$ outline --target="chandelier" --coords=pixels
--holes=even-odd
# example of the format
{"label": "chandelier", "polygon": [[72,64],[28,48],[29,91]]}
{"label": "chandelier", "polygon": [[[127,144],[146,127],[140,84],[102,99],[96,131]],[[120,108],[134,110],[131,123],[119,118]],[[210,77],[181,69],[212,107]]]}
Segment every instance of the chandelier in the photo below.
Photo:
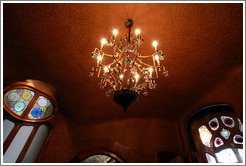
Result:
{"label": "chandelier", "polygon": [[100,88],[104,88],[108,89],[106,92],[106,96],[114,95],[114,101],[123,107],[126,113],[127,107],[138,101],[138,95],[141,94],[147,97],[149,89],[154,89],[157,87],[156,80],[159,76],[159,72],[160,73],[165,76],[168,76],[168,71],[161,64],[165,57],[162,51],[157,49],[157,42],[153,40],[154,53],[151,55],[147,55],[145,56],[140,54],[139,49],[144,40],[142,38],[140,34],[140,30],[136,28],[135,34],[137,35],[132,35],[131,30],[133,23],[132,19],[128,19],[125,23],[126,28],[128,28],[128,34],[116,41],[116,39],[118,32],[117,30],[113,30],[113,35],[107,40],[102,38],[100,48],[95,48],[91,55],[92,57],[97,59],[97,65],[91,69],[89,76],[93,76],[95,74],[98,79],[100,80],[99,84]]}

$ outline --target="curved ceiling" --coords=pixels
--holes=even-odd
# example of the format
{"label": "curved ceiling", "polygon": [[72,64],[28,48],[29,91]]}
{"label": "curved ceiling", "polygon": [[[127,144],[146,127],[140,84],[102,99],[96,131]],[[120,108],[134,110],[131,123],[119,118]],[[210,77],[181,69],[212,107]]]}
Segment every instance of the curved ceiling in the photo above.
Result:
{"label": "curved ceiling", "polygon": [[[242,79],[243,73],[243,4],[197,4],[193,3],[187,4],[140,4],[110,4],[91,4],[72,4],[4,4],[3,13],[4,32],[3,79],[4,83],[28,79],[35,79],[50,83],[56,87],[59,95],[59,104],[62,112],[66,118],[76,123],[95,123],[114,119],[135,118],[163,118],[171,120],[179,119],[182,115],[189,114],[196,108],[215,103],[228,103],[242,113],[243,103],[243,83]],[[119,29],[119,35],[124,35],[127,31],[124,26],[124,22],[128,17],[134,20],[133,28],[140,28],[145,41],[140,50],[142,54],[154,52],[151,44],[153,40],[157,40],[161,49],[165,51],[166,57],[164,62],[169,73],[169,77],[158,79],[158,89],[151,91],[149,96],[145,97],[140,96],[140,102],[128,108],[128,113],[123,113],[122,108],[113,102],[112,97],[107,98],[104,91],[99,88],[96,78],[87,76],[95,63],[90,54],[99,45],[102,37],[109,37],[114,28]]]}

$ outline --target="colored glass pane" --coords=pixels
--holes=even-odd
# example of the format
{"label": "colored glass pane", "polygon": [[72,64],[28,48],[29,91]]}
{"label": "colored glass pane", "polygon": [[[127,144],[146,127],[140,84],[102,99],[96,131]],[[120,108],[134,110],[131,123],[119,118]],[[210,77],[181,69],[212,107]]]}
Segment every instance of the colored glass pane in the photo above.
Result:
{"label": "colored glass pane", "polygon": [[226,139],[228,139],[230,135],[230,131],[227,130],[223,128],[220,133],[221,135],[222,136]]}
{"label": "colored glass pane", "polygon": [[236,144],[243,144],[243,137],[241,135],[237,134],[233,137],[233,142]]}
{"label": "colored glass pane", "polygon": [[91,156],[81,161],[81,163],[117,163],[118,161],[111,157],[107,155],[95,155]]}
{"label": "colored glass pane", "polygon": [[216,137],[214,141],[214,145],[216,148],[223,145],[224,143],[222,139],[218,137]]}
{"label": "colored glass pane", "polygon": [[39,96],[39,97],[31,110],[28,115],[28,118],[31,119],[37,119],[49,117],[53,112],[53,107],[51,103],[47,98],[43,96]]}
{"label": "colored glass pane", "polygon": [[243,131],[243,125],[239,118],[238,117],[239,129],[242,133]]}
{"label": "colored glass pane", "polygon": [[23,113],[30,102],[35,94],[36,93],[32,91],[27,89],[19,88],[21,89],[15,89],[10,91],[6,93],[5,97],[5,101],[7,105],[12,111],[18,115],[22,115],[22,113]]}
{"label": "colored glass pane", "polygon": [[209,131],[205,125],[201,126],[200,126],[198,130],[200,135],[201,140],[204,145],[208,147],[212,147],[210,146],[210,142],[212,135],[210,131]]}
{"label": "colored glass pane", "polygon": [[216,163],[216,162],[215,158],[211,155],[207,153],[205,153],[208,163]]}
{"label": "colored glass pane", "polygon": [[235,122],[234,122],[233,118],[232,118],[228,116],[221,116],[221,120],[224,125],[228,127],[233,128],[235,126]]}
{"label": "colored glass pane", "polygon": [[213,118],[213,119],[209,121],[209,126],[212,130],[216,131],[219,127],[219,123],[217,118]]}

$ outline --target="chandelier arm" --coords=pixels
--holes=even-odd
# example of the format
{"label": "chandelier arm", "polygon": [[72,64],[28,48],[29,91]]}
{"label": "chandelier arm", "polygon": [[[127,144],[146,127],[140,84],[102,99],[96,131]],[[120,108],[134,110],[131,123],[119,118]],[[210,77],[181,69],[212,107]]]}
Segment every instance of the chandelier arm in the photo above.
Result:
{"label": "chandelier arm", "polygon": [[137,52],[134,60],[132,65],[134,66],[135,63],[137,59],[138,55],[138,44],[136,44],[136,50]]}
{"label": "chandelier arm", "polygon": [[[145,82],[143,82],[139,84],[139,87],[142,87]],[[137,88],[137,87],[136,86],[136,88]],[[135,89],[134,88],[134,90],[135,90]]]}
{"label": "chandelier arm", "polygon": [[108,65],[109,66],[110,66],[116,63],[116,61],[113,62]]}
{"label": "chandelier arm", "polygon": [[114,43],[114,48],[113,57],[115,61],[116,61],[119,66],[121,66],[121,65],[115,57],[115,55],[114,57],[115,53],[116,45]]}
{"label": "chandelier arm", "polygon": [[129,80],[130,78],[129,83],[128,89],[130,89],[131,81],[132,77],[131,79],[132,75],[132,73],[130,73],[130,77]]}
{"label": "chandelier arm", "polygon": [[153,57],[154,53],[153,55],[143,56],[137,56],[140,58],[149,58]]}
{"label": "chandelier arm", "polygon": [[101,67],[99,67],[98,73],[97,77],[99,78],[101,70]]}
{"label": "chandelier arm", "polygon": [[104,53],[101,49],[97,48],[95,48],[94,52],[98,51],[100,53],[104,54]]}
{"label": "chandelier arm", "polygon": [[141,73],[144,74],[142,70],[141,70],[139,66],[136,66]]}
{"label": "chandelier arm", "polygon": [[[115,78],[112,74],[113,73],[109,73],[113,79],[116,85],[116,90],[118,88],[118,84]],[[113,87],[114,87],[114,86],[113,85]]]}
{"label": "chandelier arm", "polygon": [[124,52],[116,45],[116,47],[118,50],[119,52],[120,50],[120,53]]}
{"label": "chandelier arm", "polygon": [[150,65],[140,61],[141,60],[137,59],[139,63],[145,65],[149,67],[155,67],[151,65]]}

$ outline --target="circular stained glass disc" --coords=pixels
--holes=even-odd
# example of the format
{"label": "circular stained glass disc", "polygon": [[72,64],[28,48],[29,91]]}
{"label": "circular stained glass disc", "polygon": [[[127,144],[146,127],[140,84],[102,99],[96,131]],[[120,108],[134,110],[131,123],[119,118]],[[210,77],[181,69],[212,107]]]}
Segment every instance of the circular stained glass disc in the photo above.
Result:
{"label": "circular stained glass disc", "polygon": [[46,106],[47,104],[47,100],[45,99],[39,99],[38,104],[38,105],[42,107],[42,106]]}
{"label": "circular stained glass disc", "polygon": [[40,108],[36,108],[34,109],[33,109],[31,113],[33,117],[37,118],[38,117],[42,114],[42,110]]}
{"label": "circular stained glass disc", "polygon": [[8,94],[8,99],[11,101],[18,101],[20,97],[20,95],[19,94],[15,92],[12,92]]}
{"label": "circular stained glass disc", "polygon": [[26,91],[26,92],[23,93],[22,96],[24,100],[30,100],[32,96],[32,94],[31,93]]}
{"label": "circular stained glass disc", "polygon": [[21,110],[22,112],[25,107],[25,104],[22,102],[17,102],[14,106],[15,111],[20,112]]}

